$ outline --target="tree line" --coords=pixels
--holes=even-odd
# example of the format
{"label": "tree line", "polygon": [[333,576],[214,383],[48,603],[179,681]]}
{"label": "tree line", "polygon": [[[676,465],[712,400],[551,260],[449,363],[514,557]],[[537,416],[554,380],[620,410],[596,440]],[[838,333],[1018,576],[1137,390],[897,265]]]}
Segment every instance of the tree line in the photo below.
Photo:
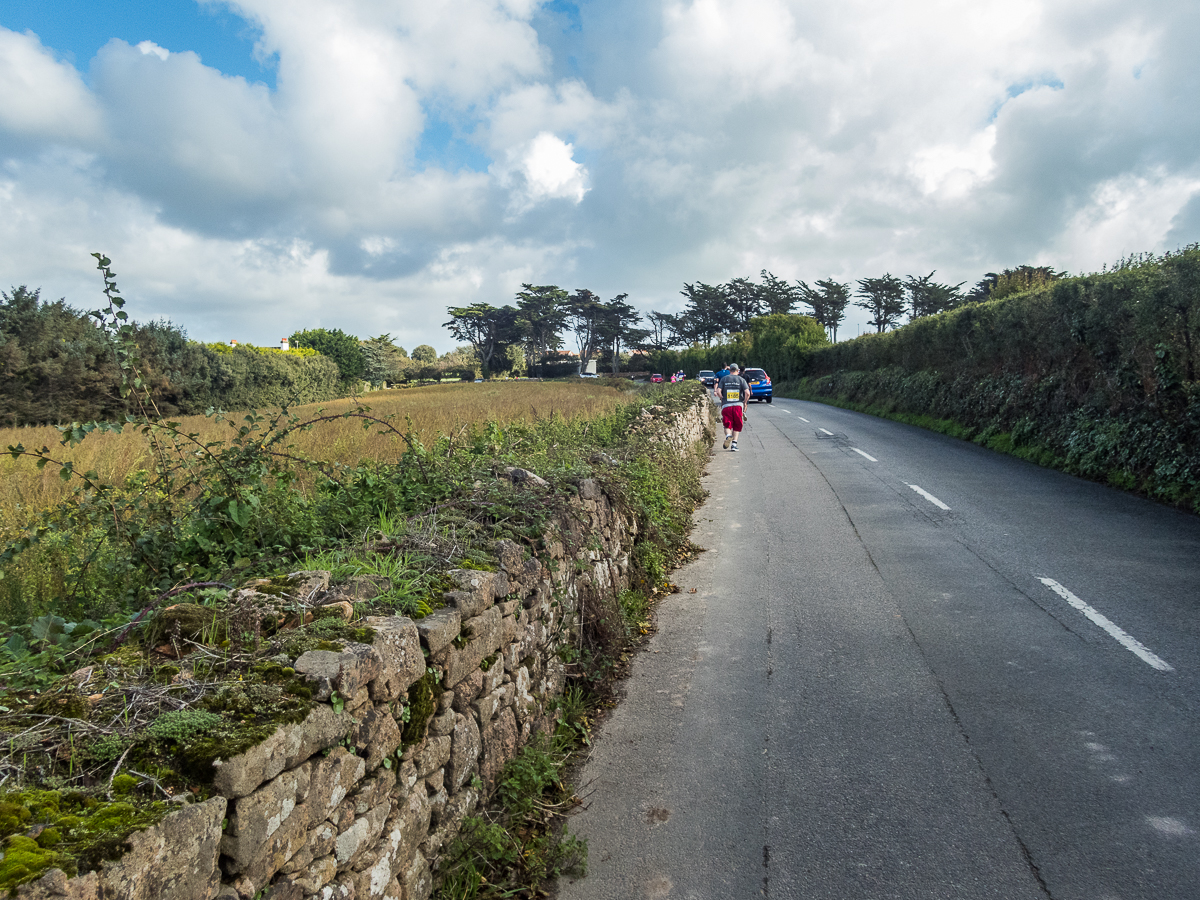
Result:
{"label": "tree line", "polygon": [[763,269],[758,283],[749,278],[736,278],[725,284],[711,285],[700,282],[684,285],[685,309],[677,314],[654,312],[650,314],[654,338],[650,345],[657,350],[700,344],[708,346],[721,337],[747,331],[752,320],[760,316],[793,313],[799,309],[823,327],[831,343],[837,341],[837,333],[850,305],[865,309],[877,334],[898,327],[901,323],[955,309],[965,304],[1004,297],[1065,277],[1052,268],[1025,265],[986,275],[969,291],[962,291],[965,282],[953,285],[935,281],[936,270],[926,275],[901,278],[890,274],[857,280],[857,287],[831,279],[818,280],[811,284],[799,279],[791,283]]}
{"label": "tree line", "polygon": [[[184,330],[165,320],[130,324],[139,349],[143,377],[160,412],[167,417],[204,413],[209,408],[232,410],[320,402],[348,395],[367,382],[375,384],[474,377],[475,361],[463,347],[439,357],[432,346],[420,345],[409,354],[385,335],[363,340],[337,329],[309,329],[291,334],[289,350],[245,344],[202,343],[189,340]],[[91,421],[120,421],[131,411],[120,390],[121,370],[111,342],[90,314],[71,307],[65,300],[42,301],[39,290],[20,285],[0,294],[0,424],[16,426]]]}
{"label": "tree line", "polygon": [[622,352],[641,350],[657,360],[660,353],[678,348],[709,347],[750,331],[755,320],[763,317],[800,314],[813,318],[833,343],[850,304],[868,311],[870,324],[880,333],[916,319],[955,309],[967,303],[1003,298],[1065,277],[1052,268],[1025,265],[988,274],[967,292],[962,283],[951,285],[935,281],[936,272],[903,278],[889,274],[857,280],[857,288],[832,279],[788,282],[763,269],[759,281],[741,276],[723,284],[684,283],[685,308],[677,314],[653,311],[643,316],[629,302],[625,293],[605,302],[587,288],[570,293],[556,285],[523,284],[512,305],[496,306],[482,302],[447,309],[451,318],[445,325],[457,340],[469,343],[485,375],[511,371],[525,365],[535,375],[564,374],[560,361],[567,331],[574,335],[579,357],[572,365],[577,373],[594,357],[618,373]]}

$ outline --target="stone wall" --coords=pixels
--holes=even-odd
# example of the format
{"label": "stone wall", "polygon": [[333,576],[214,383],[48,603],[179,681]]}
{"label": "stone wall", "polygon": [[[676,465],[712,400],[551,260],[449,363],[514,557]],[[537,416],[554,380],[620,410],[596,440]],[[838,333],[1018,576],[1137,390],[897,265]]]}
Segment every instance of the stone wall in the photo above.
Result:
{"label": "stone wall", "polygon": [[[546,553],[539,559],[508,539],[495,542],[498,571],[454,570],[445,606],[419,621],[397,616],[368,618],[376,633],[372,644],[347,644],[339,651],[308,651],[294,661],[293,669],[312,683],[317,704],[304,722],[283,727],[248,752],[216,765],[214,798],[185,808],[132,839],[132,852],[99,871],[71,879],[56,871],[18,890],[20,897],[139,900],[155,898],[310,900],[423,900],[432,894],[432,872],[442,848],[456,835],[463,820],[490,794],[505,763],[539,731],[553,726],[552,704],[565,688],[566,673],[558,652],[565,642],[578,640],[581,614],[591,598],[626,588],[637,522],[617,509],[594,479],[581,479],[565,513],[546,536]],[[711,434],[711,406],[703,401],[654,425],[661,437],[683,452]],[[534,503],[540,479],[516,469],[503,474],[526,483]]]}

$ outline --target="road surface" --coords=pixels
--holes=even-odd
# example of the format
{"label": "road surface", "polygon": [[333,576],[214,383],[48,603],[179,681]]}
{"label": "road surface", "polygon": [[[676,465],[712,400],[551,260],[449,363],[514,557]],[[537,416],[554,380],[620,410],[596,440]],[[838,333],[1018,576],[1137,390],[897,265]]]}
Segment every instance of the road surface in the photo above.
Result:
{"label": "road surface", "polygon": [[672,577],[682,590],[660,604],[658,632],[634,664],[625,700],[605,722],[580,780],[588,805],[569,825],[590,843],[590,875],[560,884],[560,900],[799,898],[803,900],[1029,898],[1064,900],[1194,900],[1200,896],[1200,735],[1197,648],[1200,643],[1200,519],[931,432],[839,409],[783,399],[752,405],[737,454],[716,446],[693,539],[707,551]]}

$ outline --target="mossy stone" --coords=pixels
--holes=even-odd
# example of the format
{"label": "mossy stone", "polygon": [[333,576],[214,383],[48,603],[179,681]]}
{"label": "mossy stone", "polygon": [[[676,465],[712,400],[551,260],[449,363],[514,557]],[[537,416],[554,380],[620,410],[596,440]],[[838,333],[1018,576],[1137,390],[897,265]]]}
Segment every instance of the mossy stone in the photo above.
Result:
{"label": "mossy stone", "polygon": [[409,718],[402,729],[402,741],[404,745],[411,745],[423,739],[427,728],[437,709],[440,692],[435,675],[427,670],[425,675],[409,688],[408,695]]}

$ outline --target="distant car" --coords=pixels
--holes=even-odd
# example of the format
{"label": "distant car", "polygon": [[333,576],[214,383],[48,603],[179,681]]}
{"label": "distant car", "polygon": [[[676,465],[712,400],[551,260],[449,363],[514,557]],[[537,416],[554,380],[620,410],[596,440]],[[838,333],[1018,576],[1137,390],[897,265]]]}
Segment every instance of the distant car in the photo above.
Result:
{"label": "distant car", "polygon": [[710,388],[716,385],[717,379],[715,372],[711,370],[701,370],[699,373],[698,378],[705,386]]}
{"label": "distant car", "polygon": [[655,373],[650,376],[650,381],[653,383],[662,383],[665,379],[661,373]]}
{"label": "distant car", "polygon": [[579,377],[586,378],[597,378],[600,376],[596,373],[582,372]]}
{"label": "distant car", "polygon": [[751,399],[772,403],[773,391],[771,379],[762,368],[746,368],[742,374],[751,387]]}

